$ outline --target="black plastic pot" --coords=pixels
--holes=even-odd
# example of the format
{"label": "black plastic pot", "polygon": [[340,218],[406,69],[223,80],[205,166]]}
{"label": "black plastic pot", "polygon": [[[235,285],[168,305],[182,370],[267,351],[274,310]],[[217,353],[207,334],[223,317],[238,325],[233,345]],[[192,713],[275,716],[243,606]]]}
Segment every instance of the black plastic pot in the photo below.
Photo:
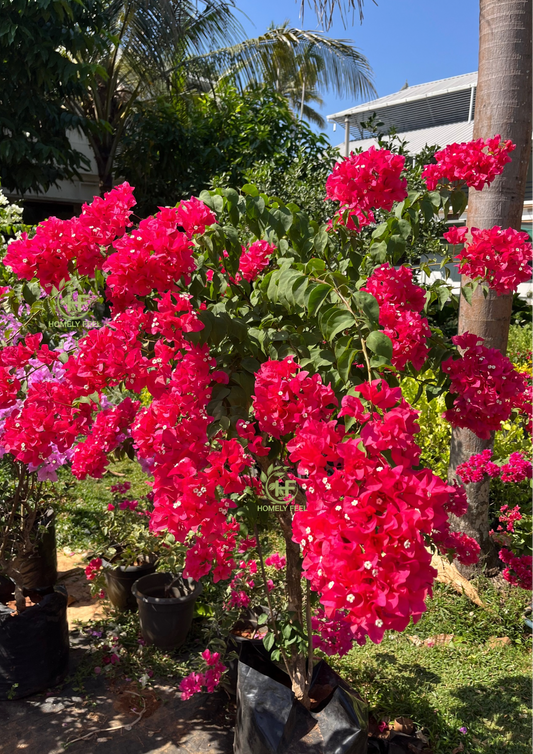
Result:
{"label": "black plastic pot", "polygon": [[308,710],[294,697],[287,674],[270,661],[264,661],[243,647],[238,667],[237,708],[233,754],[332,754],[366,754],[368,734],[368,710],[365,703],[324,661],[320,661],[314,668],[310,697],[322,700],[314,709]]}
{"label": "black plastic pot", "polygon": [[[178,648],[184,644],[192,623],[195,602],[202,592],[201,584],[190,579],[183,578],[181,574],[175,575],[168,573],[157,573],[152,575],[145,576],[133,584],[132,591],[138,604],[141,633],[146,642],[165,649]],[[167,588],[174,580],[174,584],[169,591],[172,596],[168,596]]]}
{"label": "black plastic pot", "polygon": [[[40,517],[36,524],[36,530],[32,537],[34,545],[32,550],[14,558],[11,564],[11,571],[18,584],[26,589],[42,589],[54,586],[57,581],[57,556],[55,522],[55,513],[50,509]],[[46,527],[39,532],[37,527]]]}
{"label": "black plastic pot", "polygon": [[104,572],[107,596],[112,604],[120,610],[137,611],[137,602],[132,592],[133,584],[142,577],[155,573],[157,562],[147,562],[137,566],[132,566],[126,567],[122,566],[114,567],[112,563],[103,560]]}
{"label": "black plastic pot", "polygon": [[234,625],[226,641],[227,645],[227,651],[236,653],[237,657],[225,662],[228,668],[225,677],[225,687],[231,695],[236,695],[238,671],[238,662],[244,649],[248,656],[251,652],[256,655],[261,659],[269,662],[271,653],[264,646],[262,638],[250,638],[239,635],[239,631],[252,631],[258,628],[258,619],[261,614],[268,614],[268,608],[260,606],[250,610],[244,610],[239,619]]}
{"label": "black plastic pot", "polygon": [[17,699],[41,692],[60,683],[66,675],[68,669],[69,647],[69,640],[67,618],[67,592],[59,589],[43,597],[39,603],[27,609],[22,614],[14,614],[12,610],[0,602],[0,700]]}

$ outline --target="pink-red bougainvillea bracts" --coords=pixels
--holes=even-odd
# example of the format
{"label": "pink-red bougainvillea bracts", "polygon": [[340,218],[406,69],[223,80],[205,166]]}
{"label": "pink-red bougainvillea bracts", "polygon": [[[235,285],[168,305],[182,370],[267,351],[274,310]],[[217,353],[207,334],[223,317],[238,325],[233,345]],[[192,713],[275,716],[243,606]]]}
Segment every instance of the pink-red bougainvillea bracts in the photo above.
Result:
{"label": "pink-red bougainvillea bracts", "polygon": [[[0,452],[53,475],[52,463],[71,461],[74,474],[80,479],[104,474],[110,453],[122,447],[135,454],[143,470],[152,476],[152,532],[170,532],[178,543],[186,544],[185,575],[228,581],[233,590],[224,606],[243,608],[262,573],[250,551],[258,544],[243,523],[247,504],[257,504],[268,489],[261,475],[274,458],[305,504],[278,517],[288,545],[285,557],[276,552],[267,559],[266,567],[289,572],[290,557],[301,552],[304,575],[321,603],[312,623],[319,634],[316,646],[327,652],[345,652],[352,642],[381,641],[386,629],[401,630],[422,615],[436,574],[431,565],[431,547],[471,565],[480,550],[475,540],[450,531],[449,517],[466,513],[465,489],[447,483],[420,465],[417,413],[382,377],[386,370],[423,369],[428,357],[429,323],[422,315],[427,297],[407,267],[382,264],[353,283],[353,298],[362,289],[376,299],[380,316],[359,317],[354,306],[343,308],[344,273],[334,271],[329,286],[329,260],[293,226],[284,239],[268,225],[255,235],[243,220],[241,240],[225,230],[213,210],[197,199],[167,208],[131,227],[132,189],[124,183],[69,222],[50,219],[32,237],[10,243],[5,262],[21,279],[37,279],[46,293],[76,274],[104,278],[110,317],[73,343],[67,339],[53,349],[35,335],[15,336],[0,351]],[[445,414],[454,426],[465,426],[486,438],[525,400],[526,382],[507,359],[467,334],[452,340],[461,351],[443,363],[455,404]],[[374,148],[338,163],[327,182],[327,196],[339,202],[341,222],[360,228],[407,196],[403,156]],[[484,182],[505,163],[510,147],[497,141],[460,152],[471,171],[451,160],[458,174]],[[184,697],[204,688],[212,691],[225,669],[219,656],[206,650],[203,670],[182,681]],[[379,328],[393,344],[391,364],[385,366],[363,350],[364,339]],[[358,356],[343,378],[331,376],[337,345],[346,341]],[[277,303],[272,300],[264,283],[269,274],[286,274]],[[511,457],[506,474],[517,479],[526,472],[517,459]],[[304,295],[305,284],[316,293],[316,316]],[[298,308],[285,319],[281,293]],[[334,330],[322,327],[329,317],[344,315]],[[148,390],[148,404],[134,399]],[[309,354],[324,353],[322,362]],[[89,576],[100,566],[93,561]]]}
{"label": "pink-red bougainvillea bracts", "polygon": [[484,339],[469,333],[451,338],[453,343],[462,350],[462,355],[457,359],[450,358],[443,362],[442,368],[451,378],[450,391],[455,397],[453,407],[444,413],[445,418],[455,427],[464,427],[469,429],[482,439],[489,439],[491,431],[499,430],[502,422],[507,420],[518,403],[526,388],[526,377],[515,370],[511,361],[496,349],[485,348],[482,344]]}
{"label": "pink-red bougainvillea bracts", "polygon": [[426,299],[424,290],[412,282],[412,270],[404,266],[396,269],[387,263],[377,268],[367,280],[362,289],[372,294],[380,304],[379,322],[387,336],[391,339],[393,346],[392,364],[399,370],[403,370],[409,361],[416,369],[420,369],[426,361],[429,350],[425,341],[432,335],[427,320],[418,313],[424,308]]}
{"label": "pink-red bougainvillea bracts", "polygon": [[337,214],[342,223],[344,214],[348,212],[348,220],[346,224],[349,229],[358,229],[373,222],[374,218],[373,210],[380,209],[391,210],[395,202],[402,201],[407,195],[407,181],[401,175],[405,162],[405,157],[393,154],[388,150],[372,148],[359,154],[353,154],[337,163],[326,183],[326,193],[328,199],[340,202],[341,207]]}
{"label": "pink-red bougainvillea bracts", "polygon": [[496,226],[488,230],[471,229],[471,242],[466,242],[468,228],[453,227],[443,236],[452,245],[466,244],[456,257],[459,261],[459,269],[461,273],[473,279],[484,281],[500,295],[513,293],[519,285],[531,278],[532,246],[527,233]]}
{"label": "pink-red bougainvillea bracts", "polygon": [[456,143],[449,145],[435,154],[436,164],[426,165],[421,177],[425,179],[429,190],[434,190],[443,178],[451,182],[464,182],[469,187],[481,191],[485,185],[489,185],[511,160],[509,153],[515,149],[515,145],[510,141],[502,141],[500,135],[486,140],[481,139],[460,144]]}

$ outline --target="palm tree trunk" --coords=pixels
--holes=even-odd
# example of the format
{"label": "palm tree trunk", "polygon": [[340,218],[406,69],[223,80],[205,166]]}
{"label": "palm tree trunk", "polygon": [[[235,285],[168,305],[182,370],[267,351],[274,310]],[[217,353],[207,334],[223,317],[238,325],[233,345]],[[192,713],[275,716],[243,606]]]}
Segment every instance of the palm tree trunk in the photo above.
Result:
{"label": "palm tree trunk", "polygon": [[[466,226],[470,228],[488,229],[496,225],[506,228],[520,229],[531,144],[532,122],[532,51],[531,47],[532,7],[531,0],[480,0],[480,32],[479,65],[474,127],[474,139],[491,137],[498,133],[505,139],[511,139],[517,146],[511,154],[512,160],[490,186],[480,192],[470,189]],[[459,319],[459,334],[468,331],[484,338],[486,346],[506,352],[512,307],[512,295],[498,296],[491,290],[485,299],[481,289],[476,289],[470,306],[461,296]],[[489,537],[489,482],[468,485],[469,510],[464,518],[455,520],[455,528],[476,538],[482,548],[481,565],[494,563],[496,556]],[[454,429],[451,442],[450,477],[454,478],[456,467],[472,455],[492,446],[494,440],[481,440],[468,430]]]}

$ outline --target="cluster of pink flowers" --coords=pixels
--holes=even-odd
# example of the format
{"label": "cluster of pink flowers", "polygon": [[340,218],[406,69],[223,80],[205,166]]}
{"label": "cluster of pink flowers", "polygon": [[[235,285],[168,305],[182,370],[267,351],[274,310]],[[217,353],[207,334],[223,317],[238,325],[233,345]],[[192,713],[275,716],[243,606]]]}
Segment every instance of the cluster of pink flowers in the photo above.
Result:
{"label": "cluster of pink flowers", "polygon": [[352,649],[354,638],[350,624],[345,612],[339,610],[329,619],[324,611],[321,607],[312,617],[312,628],[314,633],[313,640],[313,648],[322,651],[328,656],[337,655],[341,657],[347,654]]}
{"label": "cluster of pink flowers", "polygon": [[239,264],[239,272],[246,281],[251,282],[256,279],[259,274],[267,267],[271,256],[276,249],[276,247],[263,240],[259,240],[251,244],[247,251],[243,246],[242,253]]}
{"label": "cluster of pink flowers", "polygon": [[533,558],[529,555],[524,555],[520,556],[514,555],[511,551],[506,548],[502,548],[499,553],[499,558],[507,566],[502,573],[503,578],[513,585],[518,586],[524,589],[531,590],[533,585]]}
{"label": "cluster of pink flowers", "polygon": [[466,461],[457,467],[456,473],[463,483],[475,483],[483,481],[486,475],[492,478],[500,476],[500,467],[491,461],[492,453],[492,449],[485,449],[482,453],[473,455]]}
{"label": "cluster of pink flowers", "polygon": [[126,482],[118,483],[110,487],[111,494],[119,496],[124,496],[131,488],[131,483],[127,481]]}
{"label": "cluster of pink flowers", "polygon": [[278,552],[272,554],[265,559],[265,565],[274,567],[277,570],[282,570],[286,565],[286,560],[285,556],[281,556]]}
{"label": "cluster of pink flowers", "polygon": [[357,154],[353,154],[337,163],[326,182],[326,191],[328,199],[340,202],[341,206],[337,214],[341,222],[344,223],[343,215],[348,212],[347,228],[358,230],[374,221],[373,209],[391,210],[394,202],[403,200],[407,195],[407,180],[401,176],[405,161],[403,156],[393,154],[388,150],[371,147],[367,151]]}
{"label": "cluster of pink flowers", "polygon": [[128,235],[124,235],[114,243],[115,252],[108,257],[103,266],[103,270],[109,273],[107,280],[109,298],[113,304],[115,311],[121,311],[136,303],[136,297],[144,297],[155,291],[161,293],[174,289],[177,282],[181,280],[188,283],[194,267],[192,242],[187,234],[178,230],[180,211],[176,208],[161,208],[156,215],[141,221],[137,229]]}
{"label": "cluster of pink flowers", "polygon": [[179,226],[183,228],[187,235],[191,238],[195,235],[202,235],[207,227],[217,223],[216,216],[205,204],[195,197],[191,197],[190,200],[180,202],[177,209],[177,218]]}
{"label": "cluster of pink flowers", "polygon": [[131,209],[135,203],[132,187],[126,182],[107,193],[103,199],[98,197],[94,199],[91,205],[84,205],[81,216],[67,220],[51,217],[38,226],[35,235],[30,239],[25,232],[21,238],[10,243],[3,263],[10,268],[21,278],[28,280],[37,278],[46,292],[50,293],[54,285],[57,289],[63,281],[68,281],[71,277],[71,270],[74,263],[79,274],[93,276],[96,269],[101,269],[114,239],[123,235],[130,222]]}
{"label": "cluster of pink flowers", "polygon": [[[459,269],[461,273],[473,279],[480,279],[484,281],[500,295],[513,293],[520,284],[530,279],[531,272],[532,247],[527,233],[496,226],[488,230],[479,230],[474,227],[471,231],[471,240],[455,257],[460,260]],[[468,229],[464,227],[452,227],[443,237],[454,245],[465,244]]]}
{"label": "cluster of pink flowers", "polygon": [[451,378],[450,393],[456,395],[453,407],[444,413],[444,417],[455,427],[464,427],[469,429],[481,439],[489,439],[491,431],[500,430],[501,423],[507,420],[518,403],[526,388],[526,381],[523,375],[517,372],[508,358],[504,356],[496,349],[489,349],[482,345],[484,339],[469,333],[451,338],[453,343],[463,350],[463,355],[456,359],[450,358],[442,363],[442,369]]}
{"label": "cluster of pink flowers", "polygon": [[318,422],[330,414],[338,402],[331,387],[324,385],[319,375],[309,376],[308,372],[302,371],[291,355],[282,361],[270,360],[264,363],[256,376],[253,408],[260,430],[278,439],[293,432],[311,416]]}
{"label": "cluster of pink flowers", "polygon": [[85,479],[88,475],[94,478],[101,478],[105,472],[108,464],[108,454],[120,445],[126,438],[131,424],[137,412],[140,402],[133,402],[130,398],[126,398],[119,404],[112,408],[105,409],[98,414],[86,439],[78,444],[75,450],[72,462],[72,472],[77,479]]}
{"label": "cluster of pink flowers", "polygon": [[460,144],[456,143],[449,145],[435,154],[436,164],[426,165],[421,177],[425,180],[429,190],[434,190],[442,179],[446,179],[451,182],[459,181],[476,190],[482,190],[485,185],[489,185],[503,170],[506,164],[511,161],[509,153],[515,149],[515,145],[509,140],[502,142],[500,135],[486,140],[480,139]]}
{"label": "cluster of pink flowers", "polygon": [[193,672],[182,680],[179,685],[182,700],[186,700],[192,697],[196,693],[201,692],[204,685],[207,693],[212,693],[219,684],[223,674],[228,669],[222,663],[218,652],[211,653],[207,648],[201,655],[206,665],[206,670],[202,673]]}
{"label": "cluster of pink flowers", "polygon": [[500,509],[500,514],[499,518],[500,524],[505,524],[508,532],[514,533],[514,523],[523,519],[519,506],[515,506],[512,510],[508,505],[503,505]]}
{"label": "cluster of pink flowers", "polygon": [[[443,551],[453,550],[462,562],[474,561],[480,546],[464,535],[450,534],[447,505],[457,506],[457,491],[427,470],[417,471],[420,452],[414,438],[417,431],[416,414],[403,399],[399,388],[391,389],[380,379],[356,388],[367,405],[354,395],[343,399],[341,415],[354,416],[362,425],[360,436],[346,434],[343,424],[331,419],[335,405],[329,400],[316,405],[317,396],[323,395],[325,385],[301,371],[299,393],[290,393],[278,385],[279,373],[291,366],[290,376],[297,365],[287,359],[282,362],[265,362],[257,372],[253,412],[260,425],[271,412],[273,399],[278,416],[287,417],[290,405],[297,401],[299,422],[282,422],[273,428],[280,438],[289,426],[294,438],[287,443],[290,461],[297,469],[297,480],[306,496],[307,509],[295,513],[293,520],[294,540],[300,543],[304,555],[303,568],[312,588],[318,592],[328,620],[338,619],[338,611],[345,615],[354,639],[363,644],[366,634],[375,642],[380,642],[386,629],[404,630],[411,617],[420,617],[435,574],[424,536],[430,536]],[[387,454],[396,466],[391,468]]]}
{"label": "cluster of pink flowers", "polygon": [[96,578],[97,573],[101,570],[103,563],[102,558],[93,558],[85,568],[85,573],[87,580],[92,581]]}
{"label": "cluster of pink flowers", "polygon": [[425,291],[412,282],[412,270],[404,266],[396,269],[387,263],[377,268],[367,280],[362,289],[373,295],[380,305],[379,322],[387,336],[391,339],[393,346],[392,364],[399,370],[403,370],[409,361],[416,369],[421,369],[426,360],[429,350],[425,342],[431,333],[427,319],[419,315],[425,305]]}

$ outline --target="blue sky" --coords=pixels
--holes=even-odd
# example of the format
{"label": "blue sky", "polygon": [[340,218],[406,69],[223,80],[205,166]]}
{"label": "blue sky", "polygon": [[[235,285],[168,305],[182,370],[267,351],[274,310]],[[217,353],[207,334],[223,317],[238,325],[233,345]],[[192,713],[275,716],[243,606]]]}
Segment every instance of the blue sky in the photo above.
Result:
{"label": "blue sky", "polygon": [[[374,82],[379,97],[397,91],[407,82],[411,85],[478,70],[478,24],[479,0],[377,0],[377,6],[370,0],[365,0],[364,21],[360,24],[357,15],[353,21],[350,15],[345,29],[337,12],[335,22],[328,32],[331,37],[349,39],[368,59],[374,71]],[[299,16],[300,0],[235,0],[237,7],[247,15],[249,20],[239,14],[248,36],[257,36],[266,30],[270,22],[281,23],[288,18],[293,27],[318,30],[316,17],[310,8],[306,8],[303,23]],[[353,97],[340,98],[331,92],[324,95],[325,104],[321,111],[324,116],[350,107],[358,103]],[[343,141],[343,131],[338,129],[334,134],[331,124],[327,126],[327,134],[334,145]]]}

